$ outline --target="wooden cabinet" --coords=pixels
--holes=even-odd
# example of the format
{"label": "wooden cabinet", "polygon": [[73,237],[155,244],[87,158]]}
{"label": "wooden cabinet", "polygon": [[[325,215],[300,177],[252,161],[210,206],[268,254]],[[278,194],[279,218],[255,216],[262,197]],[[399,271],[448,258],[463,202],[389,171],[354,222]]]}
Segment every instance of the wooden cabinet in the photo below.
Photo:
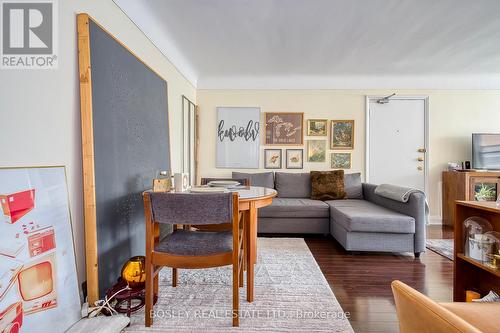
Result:
{"label": "wooden cabinet", "polygon": [[478,172],[472,171],[468,172],[448,171],[444,171],[442,175],[442,216],[444,225],[453,226],[455,221],[454,212],[456,200],[471,201],[495,201],[500,191],[500,172]]}
{"label": "wooden cabinet", "polygon": [[477,216],[487,219],[493,227],[493,230],[500,231],[500,209],[496,208],[496,203],[492,202],[456,201],[456,208],[454,246],[454,289],[453,298],[455,302],[461,302],[465,301],[465,290],[471,290],[477,292],[484,296],[491,290],[500,293],[500,270],[492,268],[484,263],[468,257],[464,255],[465,240],[464,239],[463,223],[468,217]]}

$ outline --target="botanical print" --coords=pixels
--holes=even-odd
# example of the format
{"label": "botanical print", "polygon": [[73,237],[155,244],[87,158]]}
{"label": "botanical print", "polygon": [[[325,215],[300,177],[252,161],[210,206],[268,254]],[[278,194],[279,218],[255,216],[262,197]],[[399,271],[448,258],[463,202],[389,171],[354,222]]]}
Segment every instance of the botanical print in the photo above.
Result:
{"label": "botanical print", "polygon": [[331,168],[334,169],[351,169],[351,153],[332,153],[331,156]]}
{"label": "botanical print", "polygon": [[308,162],[325,162],[326,158],[326,141],[324,140],[308,140],[307,144],[307,148]]}
{"label": "botanical print", "polygon": [[265,145],[303,145],[303,113],[265,113],[266,138]]}
{"label": "botanical print", "polygon": [[327,134],[327,120],[317,119],[309,119],[307,122],[307,135],[310,136],[326,136]]}
{"label": "botanical print", "polygon": [[289,169],[302,169],[303,167],[303,150],[301,149],[287,149],[286,152],[286,168]]}
{"label": "botanical print", "polygon": [[354,120],[331,120],[331,132],[330,149],[354,149]]}
{"label": "botanical print", "polygon": [[259,168],[260,142],[260,108],[254,107],[217,107],[218,119],[217,127],[216,168]]}
{"label": "botanical print", "polygon": [[63,332],[80,319],[80,299],[77,278],[67,191],[64,167],[48,167],[46,168],[0,168],[0,332]]}
{"label": "botanical print", "polygon": [[282,150],[280,149],[265,149],[264,153],[265,157],[264,162],[265,160],[264,168],[269,169],[281,169],[282,165]]}

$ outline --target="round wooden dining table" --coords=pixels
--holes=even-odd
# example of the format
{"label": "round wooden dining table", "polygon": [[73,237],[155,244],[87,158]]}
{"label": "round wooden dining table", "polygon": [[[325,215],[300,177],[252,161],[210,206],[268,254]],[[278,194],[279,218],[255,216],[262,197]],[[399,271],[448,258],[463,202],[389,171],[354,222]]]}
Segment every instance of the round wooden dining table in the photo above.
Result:
{"label": "round wooden dining table", "polygon": [[273,199],[277,194],[276,190],[268,188],[255,186],[247,186],[230,190],[233,192],[238,192],[239,196],[239,210],[243,213],[245,244],[244,249],[246,250],[247,288],[247,302],[253,302],[254,296],[254,266],[256,262],[257,254],[257,223],[258,209],[270,205]]}

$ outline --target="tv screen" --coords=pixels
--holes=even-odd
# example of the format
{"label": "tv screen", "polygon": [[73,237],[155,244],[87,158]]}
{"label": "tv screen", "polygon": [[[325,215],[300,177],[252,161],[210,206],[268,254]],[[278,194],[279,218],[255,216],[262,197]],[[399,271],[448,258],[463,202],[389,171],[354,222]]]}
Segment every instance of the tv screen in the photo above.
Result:
{"label": "tv screen", "polygon": [[472,168],[477,169],[500,170],[500,134],[484,134],[476,133],[472,135]]}
{"label": "tv screen", "polygon": [[44,261],[21,271],[19,275],[19,288],[22,298],[26,301],[30,301],[44,296],[52,292],[54,283],[53,278],[52,264],[48,261]]}

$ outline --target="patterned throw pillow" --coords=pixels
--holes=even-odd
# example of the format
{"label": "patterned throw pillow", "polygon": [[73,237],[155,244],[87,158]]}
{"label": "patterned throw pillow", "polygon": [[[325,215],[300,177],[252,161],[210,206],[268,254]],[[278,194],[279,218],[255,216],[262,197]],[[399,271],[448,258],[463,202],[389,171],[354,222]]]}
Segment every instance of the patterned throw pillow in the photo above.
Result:
{"label": "patterned throw pillow", "polygon": [[310,175],[311,177],[311,199],[326,201],[327,200],[331,200],[344,199],[347,195],[344,188],[344,170],[336,170],[334,171],[311,171]]}

